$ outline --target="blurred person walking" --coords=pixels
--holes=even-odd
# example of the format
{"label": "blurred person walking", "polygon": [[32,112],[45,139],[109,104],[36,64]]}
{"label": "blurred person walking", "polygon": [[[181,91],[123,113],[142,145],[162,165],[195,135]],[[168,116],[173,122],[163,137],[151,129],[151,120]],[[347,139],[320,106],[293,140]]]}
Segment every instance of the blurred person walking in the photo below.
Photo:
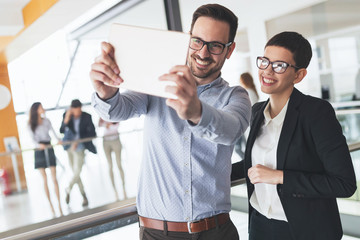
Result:
{"label": "blurred person walking", "polygon": [[241,87],[245,88],[249,95],[249,98],[252,106],[253,105],[259,100],[259,96],[255,86],[253,78],[251,74],[247,72],[243,73],[240,76],[239,82]]}
{"label": "blurred person walking", "polygon": [[111,180],[115,193],[117,202],[119,199],[118,194],[115,183],[114,178],[113,170],[112,153],[114,153],[116,161],[118,167],[122,182],[123,188],[123,196],[125,200],[127,197],[125,187],[125,177],[123,169],[121,163],[121,155],[122,145],[119,136],[118,130],[119,122],[108,122],[100,118],[99,121],[99,127],[104,127],[104,131],[103,144],[104,152],[108,162],[109,173]]}
{"label": "blurred person walking", "polygon": [[31,136],[33,140],[36,144],[36,149],[34,153],[35,159],[35,169],[38,169],[41,174],[43,178],[44,188],[46,195],[50,205],[53,216],[55,216],[55,212],[50,196],[47,180],[47,175],[45,169],[48,168],[50,169],[56,195],[58,202],[58,206],[61,217],[63,214],[61,206],[59,188],[57,179],[56,174],[56,157],[54,153],[54,149],[50,146],[51,140],[49,133],[51,131],[56,138],[60,140],[57,136],[55,132],[49,119],[45,118],[45,111],[42,106],[41,102],[36,102],[31,105],[28,125],[29,123],[29,131]]}
{"label": "blurred person walking", "polygon": [[66,190],[66,203],[69,204],[70,200],[70,194],[72,189],[75,184],[77,184],[83,198],[82,207],[88,206],[88,201],[80,175],[85,158],[85,149],[86,149],[95,154],[97,153],[96,147],[94,145],[91,140],[84,142],[79,142],[76,140],[82,140],[80,139],[95,137],[96,133],[94,125],[92,121],[91,115],[87,113],[82,111],[82,103],[78,99],[74,99],[71,103],[71,107],[63,115],[63,120],[60,128],[60,132],[64,134],[63,141],[75,141],[70,144],[72,145],[64,145],[64,148],[67,152],[69,160],[70,165],[73,171],[73,176]]}
{"label": "blurred person walking", "polygon": [[[259,101],[259,96],[255,86],[253,78],[251,74],[247,72],[240,74],[240,77],[239,82],[241,87],[245,88],[245,89],[248,93],[251,104],[252,105]],[[234,147],[234,150],[239,156],[242,160],[244,157],[245,150],[246,144],[246,140],[249,133],[249,128],[248,128],[243,135],[239,138]]]}

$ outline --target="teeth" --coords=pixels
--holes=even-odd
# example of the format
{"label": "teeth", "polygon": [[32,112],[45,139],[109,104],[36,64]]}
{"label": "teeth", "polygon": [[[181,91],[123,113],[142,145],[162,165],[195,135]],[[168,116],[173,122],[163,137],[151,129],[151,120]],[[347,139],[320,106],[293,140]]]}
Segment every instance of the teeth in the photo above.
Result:
{"label": "teeth", "polygon": [[208,61],[203,61],[199,59],[196,59],[196,62],[202,65],[208,65],[211,63]]}
{"label": "teeth", "polygon": [[264,82],[270,84],[274,83],[275,81],[271,79],[263,78]]}

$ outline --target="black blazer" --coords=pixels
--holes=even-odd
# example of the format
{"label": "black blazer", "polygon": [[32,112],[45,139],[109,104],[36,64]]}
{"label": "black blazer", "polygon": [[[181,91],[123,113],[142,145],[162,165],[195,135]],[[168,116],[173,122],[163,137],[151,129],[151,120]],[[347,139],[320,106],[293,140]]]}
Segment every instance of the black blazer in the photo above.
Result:
{"label": "black blazer", "polygon": [[[91,115],[85,112],[82,112],[80,118],[79,130],[79,134],[81,139],[83,138],[96,137],[96,133],[94,124],[93,124]],[[63,120],[60,129],[60,133],[64,133],[65,132],[65,128],[68,127],[75,135],[76,133],[74,126],[73,117],[71,117],[71,120],[66,124],[65,125],[64,120],[66,112],[63,115]],[[96,148],[92,141],[88,141],[90,142],[85,142],[83,143],[86,149],[87,149],[91,152],[96,154],[97,152]]]}
{"label": "black blazer", "polygon": [[[289,101],[288,107],[279,139],[277,153],[277,169],[284,171],[284,183],[277,185],[277,190],[294,239],[299,240],[340,240],[343,234],[336,198],[352,196],[356,189],[356,179],[348,147],[340,125],[336,118],[333,108],[327,101],[305,95],[294,88]],[[247,171],[252,165],[251,159],[252,147],[264,120],[263,112],[268,101],[255,104],[252,109],[251,129],[249,135],[245,153],[245,159],[240,162],[233,164],[232,180],[246,177],[249,200],[254,190],[254,185],[248,180]],[[253,210],[249,202],[249,217]]]}

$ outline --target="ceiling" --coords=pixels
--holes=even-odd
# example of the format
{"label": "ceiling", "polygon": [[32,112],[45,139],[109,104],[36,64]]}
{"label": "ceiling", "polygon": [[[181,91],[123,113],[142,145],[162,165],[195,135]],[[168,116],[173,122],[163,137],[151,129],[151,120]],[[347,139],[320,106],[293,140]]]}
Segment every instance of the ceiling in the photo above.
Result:
{"label": "ceiling", "polygon": [[27,0],[0,0],[0,40],[11,37],[11,42],[6,45],[5,52],[8,62],[12,61],[20,55],[28,50],[55,32],[66,27],[70,31],[82,25],[86,22],[115,4],[122,0],[60,0],[28,27],[24,29],[22,14],[22,8],[31,1]]}
{"label": "ceiling", "polygon": [[[56,31],[65,27],[69,32],[82,25],[95,16],[121,1],[122,0],[60,0],[55,4],[32,24],[24,30],[20,32],[23,28],[22,9],[30,0],[0,0],[0,41],[3,36],[8,36],[16,37],[10,43],[6,43],[6,56],[9,62],[17,57]],[[220,0],[214,1],[229,7],[239,16],[239,27],[252,21],[261,20],[265,21],[291,13],[310,6],[313,6],[322,2],[351,2],[359,0],[305,0],[299,1],[277,0],[270,1],[266,0],[258,0],[251,2],[247,0]],[[181,11],[183,19],[191,18],[191,14],[196,7],[202,4],[211,2],[207,0],[195,0],[191,1],[185,0],[180,0],[183,9],[188,7],[189,11]],[[297,24],[301,24],[301,19],[295,19]]]}
{"label": "ceiling", "polygon": [[0,36],[12,36],[17,34],[24,26],[23,24],[22,9],[30,0],[0,0]]}

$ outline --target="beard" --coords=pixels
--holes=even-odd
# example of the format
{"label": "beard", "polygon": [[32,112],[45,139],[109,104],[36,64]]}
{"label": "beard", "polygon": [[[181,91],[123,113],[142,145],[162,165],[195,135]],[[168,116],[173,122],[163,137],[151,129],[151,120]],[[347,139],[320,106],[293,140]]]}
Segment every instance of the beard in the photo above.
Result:
{"label": "beard", "polygon": [[[189,63],[189,65],[192,75],[198,78],[207,78],[213,74],[221,70],[225,60],[225,58],[220,62],[216,63],[212,58],[205,58],[203,59],[194,53],[190,56]],[[210,64],[209,65],[214,63],[217,64],[213,67],[209,69],[201,69],[197,68],[195,59],[200,59],[198,60],[210,62]]]}

